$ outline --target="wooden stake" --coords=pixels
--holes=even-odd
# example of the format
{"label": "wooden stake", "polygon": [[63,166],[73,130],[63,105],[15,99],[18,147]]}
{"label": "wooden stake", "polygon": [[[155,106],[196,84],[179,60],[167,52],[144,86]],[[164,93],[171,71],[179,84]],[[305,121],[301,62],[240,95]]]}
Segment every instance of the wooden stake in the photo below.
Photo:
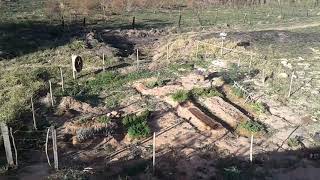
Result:
{"label": "wooden stake", "polygon": [[57,144],[56,133],[56,129],[52,126],[51,125],[52,135],[53,147],[54,163],[54,167],[57,171],[58,169],[58,159]]}
{"label": "wooden stake", "polygon": [[224,44],[224,40],[222,38],[222,43],[220,51],[221,55],[222,57],[223,55],[223,50]]}
{"label": "wooden stake", "polygon": [[103,63],[103,72],[105,72],[105,54],[103,52],[103,59],[102,57]]}
{"label": "wooden stake", "polygon": [[264,86],[265,83],[265,70],[263,68],[262,75],[262,80]]}
{"label": "wooden stake", "polygon": [[14,163],[12,155],[11,145],[9,136],[9,132],[8,128],[6,124],[2,122],[0,122],[2,137],[3,135],[3,140],[6,154],[7,162],[9,166],[13,167],[14,165]]}
{"label": "wooden stake", "polygon": [[237,66],[240,67],[240,56],[238,60]]}
{"label": "wooden stake", "polygon": [[132,29],[135,29],[135,16],[133,16],[132,23]]}
{"label": "wooden stake", "polygon": [[37,125],[35,116],[35,112],[34,107],[33,99],[31,96],[31,105],[32,113],[33,121],[34,129],[37,130]]}
{"label": "wooden stake", "polygon": [[199,45],[199,41],[197,42],[196,53],[196,58],[198,58]]}
{"label": "wooden stake", "polygon": [[153,138],[153,173],[155,173],[155,156],[156,142],[156,134],[154,131]]}
{"label": "wooden stake", "polygon": [[49,79],[49,84],[50,92],[51,104],[53,108],[54,105],[53,98],[52,85],[51,81]]}
{"label": "wooden stake", "polygon": [[73,74],[73,78],[75,81],[76,77],[76,72],[73,70],[72,69]]}
{"label": "wooden stake", "polygon": [[250,160],[251,164],[253,160],[253,154],[252,156],[253,152],[253,134],[251,134],[251,138],[250,149]]}
{"label": "wooden stake", "polygon": [[47,133],[45,146],[45,150],[48,163],[51,168],[50,158],[49,160],[48,151],[48,142],[50,130],[52,128],[48,128]]}
{"label": "wooden stake", "polygon": [[15,140],[12,132],[12,128],[10,126],[10,133],[13,145],[13,146],[15,153],[15,166],[18,167],[18,160],[17,149],[15,144]]}
{"label": "wooden stake", "polygon": [[61,83],[61,87],[63,92],[64,92],[64,80],[62,68],[60,66],[59,70],[60,69]]}
{"label": "wooden stake", "polygon": [[292,87],[293,81],[294,73],[292,73],[290,82],[288,94],[288,99],[291,95]]}
{"label": "wooden stake", "polygon": [[137,61],[137,70],[139,67],[139,52],[138,48],[136,53]]}
{"label": "wooden stake", "polygon": [[167,54],[166,59],[167,57],[167,63],[169,60],[169,44],[167,44]]}

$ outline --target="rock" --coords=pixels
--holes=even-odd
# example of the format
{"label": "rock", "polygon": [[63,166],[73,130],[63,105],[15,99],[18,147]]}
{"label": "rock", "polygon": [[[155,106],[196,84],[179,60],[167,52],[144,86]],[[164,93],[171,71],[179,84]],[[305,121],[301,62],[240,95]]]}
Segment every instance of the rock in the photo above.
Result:
{"label": "rock", "polygon": [[111,114],[111,116],[115,116],[119,113],[116,111],[112,111]]}
{"label": "rock", "polygon": [[313,140],[318,143],[320,143],[320,132],[316,132],[313,136]]}
{"label": "rock", "polygon": [[288,74],[284,73],[281,73],[277,75],[279,76],[277,77],[282,78],[288,78]]}

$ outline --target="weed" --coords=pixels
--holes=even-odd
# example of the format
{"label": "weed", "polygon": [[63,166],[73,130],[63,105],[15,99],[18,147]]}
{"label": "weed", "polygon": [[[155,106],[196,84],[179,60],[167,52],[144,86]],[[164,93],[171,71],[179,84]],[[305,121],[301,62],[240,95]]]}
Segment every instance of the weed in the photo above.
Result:
{"label": "weed", "polygon": [[245,95],[243,91],[239,88],[235,87],[231,87],[233,88],[231,89],[233,94],[237,96],[239,98],[243,98]]}
{"label": "weed", "polygon": [[256,121],[250,120],[249,121],[245,121],[239,124],[238,128],[237,128],[239,132],[241,133],[239,134],[244,133],[244,135],[253,134],[258,134],[264,131],[265,127],[264,129],[264,126],[260,123]]}
{"label": "weed", "polygon": [[289,138],[287,142],[288,146],[292,148],[297,147],[300,145],[301,139],[300,137],[296,136],[292,138]]}
{"label": "weed", "polygon": [[129,115],[125,116],[122,120],[122,124],[126,127],[128,131],[128,135],[133,138],[140,138],[147,137],[151,132],[151,131],[147,123],[147,119],[148,119],[150,115],[150,111],[146,110],[139,115]]}
{"label": "weed", "polygon": [[110,122],[111,120],[109,117],[104,115],[105,116],[101,116],[97,117],[96,121],[100,123],[106,124]]}
{"label": "weed", "polygon": [[265,104],[261,102],[258,101],[250,103],[250,105],[254,111],[255,111],[259,113],[265,113],[267,110]]}
{"label": "weed", "polygon": [[165,83],[166,85],[165,80],[159,80],[155,81],[151,81],[146,83],[146,87],[150,88],[161,87],[165,85]]}
{"label": "weed", "polygon": [[188,91],[183,90],[179,90],[173,94],[172,95],[172,99],[177,102],[180,103],[187,101],[190,97],[190,92]]}
{"label": "weed", "polygon": [[223,97],[223,95],[214,87],[210,87],[212,88],[196,88],[192,89],[192,94],[193,96],[204,97],[212,97],[216,96]]}

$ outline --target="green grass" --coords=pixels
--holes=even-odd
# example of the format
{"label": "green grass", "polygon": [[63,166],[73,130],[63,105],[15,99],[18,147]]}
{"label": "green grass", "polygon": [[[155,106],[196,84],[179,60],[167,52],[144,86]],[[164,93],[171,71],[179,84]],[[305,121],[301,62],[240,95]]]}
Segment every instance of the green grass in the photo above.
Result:
{"label": "green grass", "polygon": [[146,87],[150,88],[161,87],[165,85],[165,83],[166,85],[165,80],[159,79],[161,80],[151,81],[146,83]]}
{"label": "green grass", "polygon": [[172,99],[177,102],[180,103],[182,103],[190,99],[191,95],[192,94],[188,91],[184,90],[179,90],[177,91],[171,95]]}
{"label": "green grass", "polygon": [[150,111],[146,110],[139,115],[133,114],[135,115],[129,115],[125,116],[122,120],[122,123],[127,130],[129,136],[133,138],[138,138],[148,137],[146,136],[150,135],[151,131],[148,125],[147,121],[150,115]]}

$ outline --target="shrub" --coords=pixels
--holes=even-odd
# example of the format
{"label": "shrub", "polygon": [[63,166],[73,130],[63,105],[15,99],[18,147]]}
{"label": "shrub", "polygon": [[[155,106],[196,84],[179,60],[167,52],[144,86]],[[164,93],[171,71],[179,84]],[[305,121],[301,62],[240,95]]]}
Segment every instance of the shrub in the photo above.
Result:
{"label": "shrub", "polygon": [[287,143],[289,147],[292,147],[290,148],[296,147],[300,145],[300,141],[301,141],[299,137],[295,136],[297,137],[289,138]]}
{"label": "shrub", "polygon": [[244,97],[244,92],[239,88],[233,87],[232,89],[232,93],[238,97],[240,98]]}
{"label": "shrub", "polygon": [[165,85],[165,81],[163,80],[156,80],[158,81],[153,81],[147,82],[146,87],[151,88],[157,87],[161,87]]}
{"label": "shrub", "polygon": [[266,108],[265,104],[261,102],[256,101],[256,102],[251,103],[250,106],[252,107],[254,111],[261,113],[265,113],[267,111]]}
{"label": "shrub", "polygon": [[128,115],[123,118],[122,123],[127,129],[128,131],[128,135],[133,138],[138,138],[147,137],[151,132],[151,131],[147,123],[147,119],[148,119],[150,115],[150,111],[146,110],[139,115]]}
{"label": "shrub", "polygon": [[254,134],[256,134],[264,130],[264,126],[260,123],[256,121],[249,120],[249,121],[242,122],[239,126],[241,128],[245,130]]}
{"label": "shrub", "polygon": [[177,102],[180,103],[187,101],[190,97],[190,92],[188,91],[183,90],[179,90],[173,94],[172,95],[172,99]]}
{"label": "shrub", "polygon": [[192,95],[200,97],[212,97],[216,96],[223,97],[223,96],[216,88],[212,87],[213,88],[196,88],[192,89]]}
{"label": "shrub", "polygon": [[106,124],[110,122],[111,121],[110,117],[103,115],[105,116],[101,116],[97,117],[96,121],[100,123]]}

